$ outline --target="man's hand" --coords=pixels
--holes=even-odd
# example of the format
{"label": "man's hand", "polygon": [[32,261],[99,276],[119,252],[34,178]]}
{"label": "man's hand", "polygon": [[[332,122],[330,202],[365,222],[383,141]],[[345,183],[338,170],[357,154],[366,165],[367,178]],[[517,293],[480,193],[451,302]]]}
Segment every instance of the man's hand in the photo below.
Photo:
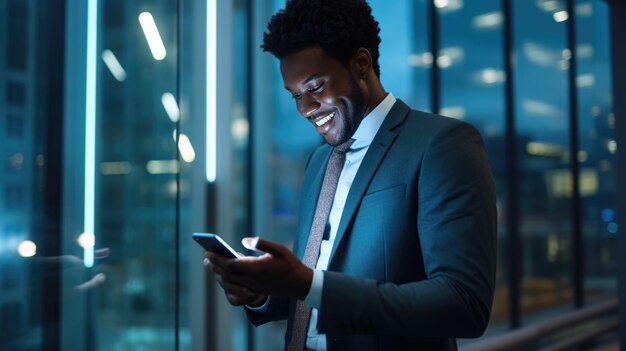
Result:
{"label": "man's hand", "polygon": [[224,289],[228,288],[233,293],[244,294],[245,290],[263,295],[289,296],[304,300],[309,291],[314,271],[307,267],[285,246],[256,237],[258,238],[246,238],[242,240],[243,245],[249,249],[266,253],[258,257],[247,256],[233,259],[207,252],[206,256],[209,260],[213,271],[219,276],[218,280]]}
{"label": "man's hand", "polygon": [[[58,276],[63,275],[69,278],[71,281],[81,279],[82,282],[74,287],[75,290],[81,292],[96,288],[104,283],[106,279],[106,275],[102,264],[98,264],[91,270],[87,270],[84,265],[84,260],[80,257],[73,255],[63,255],[59,256],[38,256],[25,258],[37,267],[42,269],[45,275],[54,276]],[[107,258],[110,254],[110,248],[102,248],[94,250],[94,260],[100,260]]]}
{"label": "man's hand", "polygon": [[246,305],[253,306],[259,306],[264,303],[267,297],[263,295],[255,293],[244,287],[224,279],[222,275],[219,272],[219,268],[212,263],[211,257],[215,256],[225,260],[233,260],[230,258],[207,251],[205,254],[204,265],[216,273],[216,279],[218,283],[224,291],[227,299],[231,305],[236,306]]}

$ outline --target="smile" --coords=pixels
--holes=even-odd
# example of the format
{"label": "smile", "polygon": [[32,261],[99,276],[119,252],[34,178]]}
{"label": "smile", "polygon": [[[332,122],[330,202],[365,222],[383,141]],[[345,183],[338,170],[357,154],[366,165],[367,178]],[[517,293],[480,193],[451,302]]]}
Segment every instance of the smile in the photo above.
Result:
{"label": "smile", "polygon": [[330,121],[332,119],[333,119],[336,113],[337,112],[333,112],[328,115],[315,122],[315,123],[318,127],[323,125]]}

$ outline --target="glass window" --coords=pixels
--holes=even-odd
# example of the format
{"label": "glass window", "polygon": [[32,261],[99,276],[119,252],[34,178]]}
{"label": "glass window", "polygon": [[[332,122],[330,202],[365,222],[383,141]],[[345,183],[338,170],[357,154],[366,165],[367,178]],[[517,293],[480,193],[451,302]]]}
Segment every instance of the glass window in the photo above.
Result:
{"label": "glass window", "polygon": [[22,83],[12,80],[7,80],[6,94],[7,94],[6,100],[8,105],[13,106],[23,106],[25,103],[26,94],[24,85]]}
{"label": "glass window", "polygon": [[522,314],[526,316],[558,306],[571,305],[573,300],[572,269],[572,225],[571,200],[572,196],[569,146],[568,53],[566,38],[565,6],[564,1],[513,1],[512,10],[516,19],[534,19],[533,21],[515,20],[513,29],[515,57],[514,73],[515,119],[518,146],[520,209],[520,237],[522,257],[521,306]]}
{"label": "glass window", "polygon": [[[52,55],[42,55],[38,57],[27,57],[36,50],[32,50],[51,40],[50,33],[39,29],[47,28],[45,4],[16,0],[9,0],[0,3],[0,94],[0,134],[2,138],[0,145],[1,164],[0,185],[0,350],[37,350],[43,348],[44,329],[42,296],[45,276],[28,256],[36,253],[45,254],[54,244],[53,240],[46,241],[51,230],[59,230],[58,222],[46,215],[44,191],[49,190],[44,183],[46,172],[51,171],[37,155],[35,150],[41,150],[46,140],[54,135],[54,130],[41,137],[37,137],[50,116],[35,107],[46,106],[49,100],[43,89],[54,85],[47,75],[38,76],[39,64],[44,60],[49,60]],[[44,20],[39,23],[32,19],[41,14]],[[26,123],[25,116],[38,123]]]}
{"label": "glass window", "polygon": [[7,184],[4,188],[4,208],[10,210],[17,210],[21,209],[24,205],[25,201],[24,190],[23,186],[19,184]]}
{"label": "glass window", "polygon": [[[8,106],[0,112],[2,142],[0,148],[2,159],[0,185],[0,350],[8,349],[171,350],[175,348],[176,318],[187,316],[187,311],[177,311],[176,305],[183,296],[186,276],[178,275],[176,261],[177,173],[181,162],[174,137],[177,126],[167,113],[163,97],[166,92],[175,96],[177,84],[177,2],[116,0],[63,2],[68,7],[46,2],[11,0],[0,3],[0,24],[3,28],[0,49],[0,106]],[[91,236],[84,233],[86,199],[85,194],[85,94],[94,94],[95,136],[86,140],[94,145],[95,169],[94,200],[95,264],[90,268],[84,253]],[[95,9],[97,24],[94,45],[95,88],[85,89],[85,80],[88,23],[87,3],[100,5]],[[141,13],[150,14],[166,53],[164,58],[153,52],[154,36],[139,19]],[[188,349],[190,341],[188,335],[179,339],[181,348]]]}
{"label": "glass window", "polygon": [[505,136],[504,83],[506,79],[502,46],[503,34],[503,14],[500,7],[500,1],[492,0],[452,3],[438,9],[440,28],[440,51],[437,57],[441,80],[441,105],[440,114],[469,122],[479,130],[485,142],[492,164],[496,186],[499,212],[498,227],[498,263],[496,293],[491,320],[493,324],[506,323],[508,316],[508,286],[505,267],[507,254],[506,237],[506,219],[502,210],[506,207],[506,187]]}
{"label": "glass window", "polygon": [[414,109],[426,110],[430,109],[430,88],[429,84],[432,55],[429,51],[428,41],[429,25],[426,8],[427,4],[426,0],[406,1],[383,1],[375,0],[369,2],[374,18],[379,22],[381,39],[379,64],[381,69],[381,82],[386,90],[401,99]]}
{"label": "glass window", "polygon": [[[60,2],[0,0],[0,287],[0,350],[173,350],[177,340],[182,351],[204,345],[227,349],[282,349],[286,322],[273,323],[253,330],[240,309],[229,306],[211,275],[206,282],[199,247],[188,247],[190,232],[219,227],[232,238],[258,234],[289,245],[294,237],[303,167],[307,156],[323,140],[299,114],[283,86],[278,60],[258,48],[269,17],[284,6],[284,0],[219,2],[220,43],[233,42],[219,47],[229,63],[220,68],[220,115],[218,119],[220,172],[229,178],[208,184],[204,176],[204,107],[204,57],[205,3],[192,1],[132,0],[69,0]],[[385,89],[418,110],[430,109],[432,64],[440,69],[441,114],[468,121],[480,130],[492,161],[498,195],[499,227],[498,277],[491,324],[505,328],[509,313],[507,273],[507,202],[520,201],[521,303],[524,322],[573,307],[572,225],[582,225],[585,301],[600,300],[616,291],[615,144],[609,51],[608,6],[604,0],[575,0],[577,43],[573,53],[567,47],[565,0],[513,0],[515,140],[506,140],[502,2],[497,0],[437,1],[439,53],[430,53],[429,0],[369,1],[381,28],[381,79]],[[95,48],[95,88],[86,89],[87,3],[98,3]],[[572,57],[577,59],[578,123],[579,151],[571,156],[568,77]],[[506,143],[517,143],[520,199],[510,199],[506,191]],[[85,267],[85,204],[93,193],[95,258],[94,267]],[[572,219],[572,161],[580,164],[581,219]],[[95,161],[93,190],[85,192],[85,159],[87,142],[92,142]],[[94,94],[95,136],[86,138],[86,93]],[[177,132],[189,144],[175,144]],[[159,39],[146,28],[147,24],[155,26]]]}
{"label": "glass window", "polygon": [[6,136],[10,138],[19,139],[23,137],[24,131],[24,120],[21,114],[15,113],[6,113]]}
{"label": "glass window", "polygon": [[[108,247],[112,254],[101,263],[106,265],[107,282],[98,291],[94,306],[94,322],[98,325],[95,336],[99,350],[146,348],[152,350],[170,350],[174,348],[176,275],[175,254],[176,174],[180,168],[174,136],[176,125],[167,114],[163,101],[163,94],[176,95],[177,2],[100,0],[99,16],[98,77],[97,99],[100,103],[97,110],[96,159],[98,172],[96,176],[96,227],[97,247]],[[155,25],[158,36],[146,31],[151,24]],[[164,51],[161,55],[153,46],[163,44]]]}
{"label": "glass window", "polygon": [[607,293],[614,294],[616,287],[616,266],[615,259],[616,235],[618,230],[615,213],[615,155],[616,151],[615,136],[615,116],[612,103],[610,61],[609,35],[608,20],[608,5],[601,0],[587,1],[577,0],[576,4],[577,26],[577,44],[576,49],[579,129],[578,134],[580,150],[577,157],[581,170],[579,187],[581,195],[581,221],[584,253],[585,271],[584,287],[586,299],[590,301],[603,298]]}
{"label": "glass window", "polygon": [[28,2],[19,0],[10,0],[6,2],[6,20],[2,22],[7,30],[7,45],[5,53],[7,67],[17,71],[23,72],[27,71],[28,41],[24,40],[28,38],[29,32],[33,30],[33,25],[28,11],[30,7]]}

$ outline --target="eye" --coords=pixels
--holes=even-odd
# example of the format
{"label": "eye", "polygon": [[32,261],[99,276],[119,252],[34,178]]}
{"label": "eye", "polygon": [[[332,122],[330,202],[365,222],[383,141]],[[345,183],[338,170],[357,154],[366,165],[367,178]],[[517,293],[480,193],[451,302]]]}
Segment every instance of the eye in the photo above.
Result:
{"label": "eye", "polygon": [[292,99],[297,100],[299,100],[300,99],[302,95],[300,94],[295,93],[291,95]]}
{"label": "eye", "polygon": [[318,93],[322,91],[323,91],[324,84],[320,84],[315,86],[310,89],[309,90],[309,91],[314,93]]}

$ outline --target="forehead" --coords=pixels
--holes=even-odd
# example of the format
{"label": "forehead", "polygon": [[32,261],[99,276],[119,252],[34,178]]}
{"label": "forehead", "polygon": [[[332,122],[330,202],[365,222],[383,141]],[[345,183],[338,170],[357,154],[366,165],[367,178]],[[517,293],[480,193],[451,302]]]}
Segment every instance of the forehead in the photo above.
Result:
{"label": "forehead", "polygon": [[285,57],[280,60],[280,69],[284,82],[287,87],[306,83],[307,79],[323,76],[331,76],[339,78],[347,74],[347,69],[337,60],[326,54],[321,48],[316,47],[314,48],[308,48],[291,54]]}

